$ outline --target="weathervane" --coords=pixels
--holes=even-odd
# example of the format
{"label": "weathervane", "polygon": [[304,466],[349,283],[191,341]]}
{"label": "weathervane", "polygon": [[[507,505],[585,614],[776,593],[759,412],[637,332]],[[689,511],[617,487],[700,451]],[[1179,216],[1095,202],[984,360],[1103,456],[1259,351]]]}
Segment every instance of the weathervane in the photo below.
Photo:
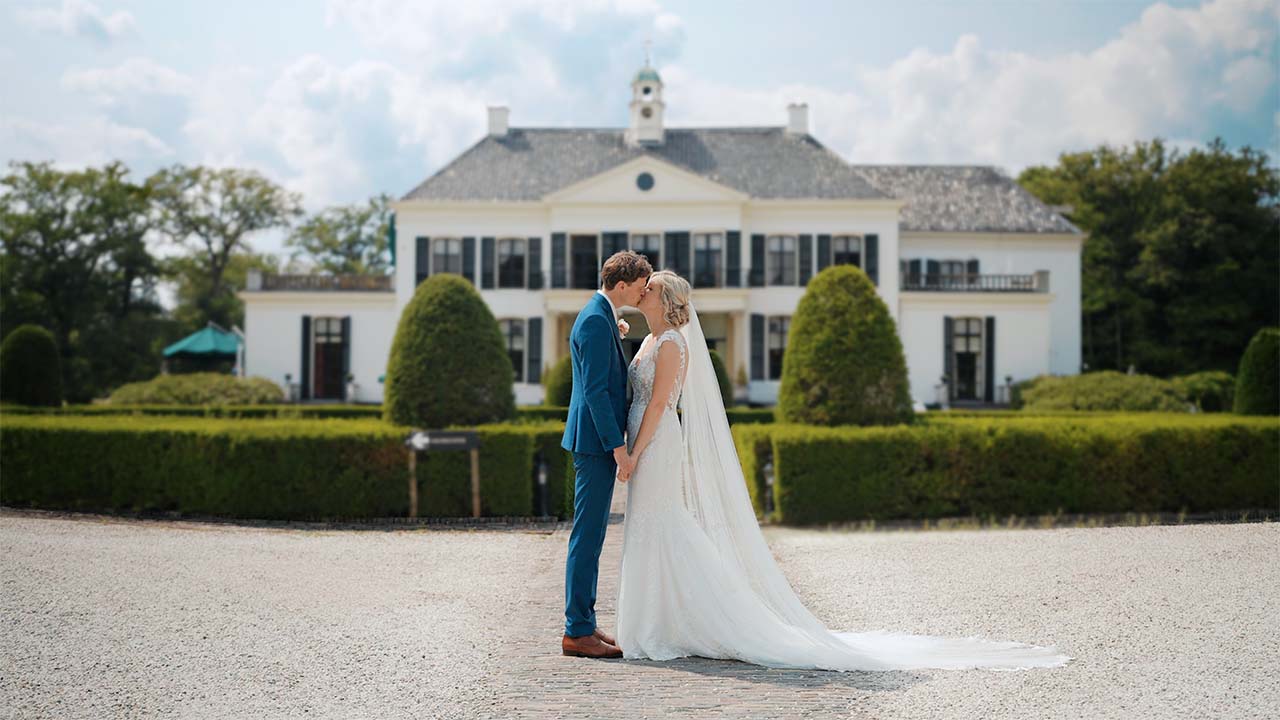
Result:
{"label": "weathervane", "polygon": [[646,38],[644,42],[645,54],[645,67],[651,67],[650,56],[650,50],[652,45],[652,41],[650,38]]}

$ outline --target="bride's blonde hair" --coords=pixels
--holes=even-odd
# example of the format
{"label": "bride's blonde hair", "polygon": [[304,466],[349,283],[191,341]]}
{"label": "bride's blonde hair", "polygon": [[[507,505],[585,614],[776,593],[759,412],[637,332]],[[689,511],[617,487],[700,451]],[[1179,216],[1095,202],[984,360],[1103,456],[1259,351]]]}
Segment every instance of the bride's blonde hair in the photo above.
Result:
{"label": "bride's blonde hair", "polygon": [[650,277],[650,284],[655,280],[659,280],[659,298],[664,311],[664,319],[675,328],[682,327],[690,321],[690,311],[689,307],[691,288],[689,282],[677,274],[669,270],[661,270],[653,273]]}

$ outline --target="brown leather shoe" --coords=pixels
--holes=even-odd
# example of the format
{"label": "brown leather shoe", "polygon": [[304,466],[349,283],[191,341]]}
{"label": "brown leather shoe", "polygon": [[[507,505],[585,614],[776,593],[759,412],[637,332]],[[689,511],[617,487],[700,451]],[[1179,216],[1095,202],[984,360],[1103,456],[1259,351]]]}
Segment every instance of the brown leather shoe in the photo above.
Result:
{"label": "brown leather shoe", "polygon": [[622,650],[611,644],[604,642],[594,635],[575,637],[564,635],[562,639],[562,653],[567,656],[594,658],[618,658],[622,656]]}
{"label": "brown leather shoe", "polygon": [[598,627],[594,632],[594,637],[598,638],[604,643],[618,647],[620,647],[614,638]]}

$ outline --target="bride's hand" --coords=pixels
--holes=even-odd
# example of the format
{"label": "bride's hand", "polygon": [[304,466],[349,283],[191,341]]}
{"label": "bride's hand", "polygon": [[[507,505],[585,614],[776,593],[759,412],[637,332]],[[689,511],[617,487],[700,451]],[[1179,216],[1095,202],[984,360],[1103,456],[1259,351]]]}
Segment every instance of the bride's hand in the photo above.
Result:
{"label": "bride's hand", "polygon": [[624,319],[619,318],[617,323],[621,338],[625,339],[629,331],[630,327],[629,323]]}

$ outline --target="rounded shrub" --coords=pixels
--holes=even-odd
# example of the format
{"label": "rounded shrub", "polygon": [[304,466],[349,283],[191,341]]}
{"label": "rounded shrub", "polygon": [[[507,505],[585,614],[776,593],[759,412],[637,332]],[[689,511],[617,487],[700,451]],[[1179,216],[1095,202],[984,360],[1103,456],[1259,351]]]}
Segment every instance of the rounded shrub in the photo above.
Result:
{"label": "rounded shrub", "polygon": [[820,425],[888,425],[913,422],[914,417],[903,350],[892,316],[865,272],[851,264],[828,267],[811,280],[792,317],[784,359],[777,411],[780,421]]}
{"label": "rounded shrub", "polygon": [[30,406],[61,406],[63,399],[63,392],[60,361],[57,346],[51,333],[38,325],[26,324],[14,329],[0,345],[0,400]]}
{"label": "rounded shrub", "polygon": [[1142,374],[1130,375],[1112,370],[1069,376],[1040,376],[1033,385],[1021,390],[1022,410],[1035,412],[1056,411],[1142,411],[1187,412],[1190,405],[1181,396],[1171,381]]}
{"label": "rounded shrub", "polygon": [[567,354],[558,361],[544,374],[543,383],[545,394],[544,405],[560,407],[567,407],[570,403],[572,391],[572,369],[571,356]]}
{"label": "rounded shrub", "polygon": [[498,323],[476,289],[459,275],[444,273],[432,276],[419,285],[401,316],[389,356],[385,385],[384,411],[386,419],[397,424],[426,428],[441,428],[453,425],[473,425],[514,419],[514,371]]}
{"label": "rounded shrub", "polygon": [[734,401],[733,388],[731,384],[721,355],[715,350],[710,350],[709,353],[722,398],[723,403],[726,409],[732,406]]}
{"label": "rounded shrub", "polygon": [[1280,415],[1280,338],[1280,328],[1264,328],[1255,335],[1242,356],[1237,374],[1234,396],[1234,413],[1248,415]]}
{"label": "rounded shrub", "polygon": [[283,390],[270,379],[259,377],[242,378],[223,373],[205,372],[197,373],[160,375],[147,381],[126,384],[112,392],[108,402],[115,405],[211,405],[218,406],[275,404],[284,402]]}
{"label": "rounded shrub", "polygon": [[1193,405],[1201,412],[1228,412],[1232,408],[1235,380],[1230,374],[1222,371],[1205,371],[1171,378],[1174,388],[1185,401]]}

